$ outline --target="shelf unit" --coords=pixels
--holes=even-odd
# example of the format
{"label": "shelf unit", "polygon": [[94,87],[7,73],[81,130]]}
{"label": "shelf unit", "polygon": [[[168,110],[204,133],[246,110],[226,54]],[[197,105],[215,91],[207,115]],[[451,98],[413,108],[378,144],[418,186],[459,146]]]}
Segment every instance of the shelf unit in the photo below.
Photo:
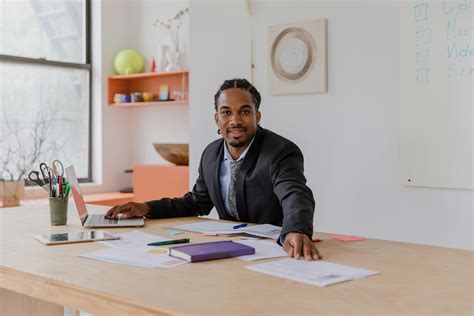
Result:
{"label": "shelf unit", "polygon": [[[180,70],[182,71],[146,73],[142,73],[127,75],[113,75],[108,77],[108,105],[112,107],[119,107],[123,108],[168,105],[186,105],[190,102],[188,101],[189,89],[189,70]],[[134,92],[152,92],[158,97],[160,86],[165,84],[169,85],[169,91],[170,97],[176,99],[173,94],[173,91],[179,91],[185,99],[170,101],[155,101],[147,102],[125,103],[114,103],[113,98],[116,93],[126,94],[130,94]]]}
{"label": "shelf unit", "polygon": [[178,166],[166,164],[160,165],[134,165],[133,170],[133,177],[134,199],[135,202],[142,202],[164,198],[181,197],[189,191],[189,166]]}

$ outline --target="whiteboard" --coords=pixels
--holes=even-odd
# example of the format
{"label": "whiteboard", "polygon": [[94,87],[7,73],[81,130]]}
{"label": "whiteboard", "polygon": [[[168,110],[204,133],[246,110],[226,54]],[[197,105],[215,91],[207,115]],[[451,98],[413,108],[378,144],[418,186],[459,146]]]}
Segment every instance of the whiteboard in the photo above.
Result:
{"label": "whiteboard", "polygon": [[434,1],[418,0],[411,0],[401,3],[400,22],[400,171],[402,185],[413,186],[473,189],[473,80],[474,72],[473,63],[474,51],[473,0],[438,0]]}

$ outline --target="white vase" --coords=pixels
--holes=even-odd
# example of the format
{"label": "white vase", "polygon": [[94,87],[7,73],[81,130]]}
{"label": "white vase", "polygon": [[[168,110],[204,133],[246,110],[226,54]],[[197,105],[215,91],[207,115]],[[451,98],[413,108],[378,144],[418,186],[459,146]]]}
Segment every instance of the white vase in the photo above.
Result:
{"label": "white vase", "polygon": [[167,56],[168,58],[168,65],[167,65],[165,70],[168,72],[171,71],[176,71],[181,69],[179,64],[180,52],[178,51],[174,51],[168,50]]}
{"label": "white vase", "polygon": [[161,71],[165,71],[167,64],[167,59],[168,59],[167,55],[169,50],[169,46],[167,45],[159,45],[159,51],[157,55],[156,62],[157,71],[159,72]]}

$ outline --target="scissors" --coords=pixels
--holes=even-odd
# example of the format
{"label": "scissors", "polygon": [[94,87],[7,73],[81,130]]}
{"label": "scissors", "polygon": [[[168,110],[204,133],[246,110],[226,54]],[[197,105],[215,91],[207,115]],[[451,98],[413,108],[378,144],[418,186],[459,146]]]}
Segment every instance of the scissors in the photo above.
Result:
{"label": "scissors", "polygon": [[31,171],[28,176],[30,180],[34,182],[40,186],[41,187],[48,192],[49,192],[49,188],[47,184],[48,183],[43,182],[40,177],[40,173],[37,171]]}
{"label": "scissors", "polygon": [[51,174],[51,168],[44,162],[40,164],[40,171],[44,180],[45,184],[46,183],[50,182]]}
{"label": "scissors", "polygon": [[39,172],[37,171],[31,171],[28,176],[29,179],[34,182],[40,186],[43,186],[45,183],[40,179]]}
{"label": "scissors", "polygon": [[52,171],[54,177],[59,177],[59,176],[63,177],[64,175],[64,168],[62,162],[59,160],[54,160],[52,163],[51,167]]}

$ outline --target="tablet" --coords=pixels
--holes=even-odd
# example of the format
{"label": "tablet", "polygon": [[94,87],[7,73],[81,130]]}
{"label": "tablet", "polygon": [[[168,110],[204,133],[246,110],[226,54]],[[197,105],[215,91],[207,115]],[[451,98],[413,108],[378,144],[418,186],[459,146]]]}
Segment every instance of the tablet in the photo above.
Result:
{"label": "tablet", "polygon": [[62,244],[70,243],[89,242],[93,241],[114,240],[121,238],[111,234],[105,231],[101,230],[96,231],[70,232],[53,234],[39,235],[34,235],[34,237],[43,243],[47,245]]}

